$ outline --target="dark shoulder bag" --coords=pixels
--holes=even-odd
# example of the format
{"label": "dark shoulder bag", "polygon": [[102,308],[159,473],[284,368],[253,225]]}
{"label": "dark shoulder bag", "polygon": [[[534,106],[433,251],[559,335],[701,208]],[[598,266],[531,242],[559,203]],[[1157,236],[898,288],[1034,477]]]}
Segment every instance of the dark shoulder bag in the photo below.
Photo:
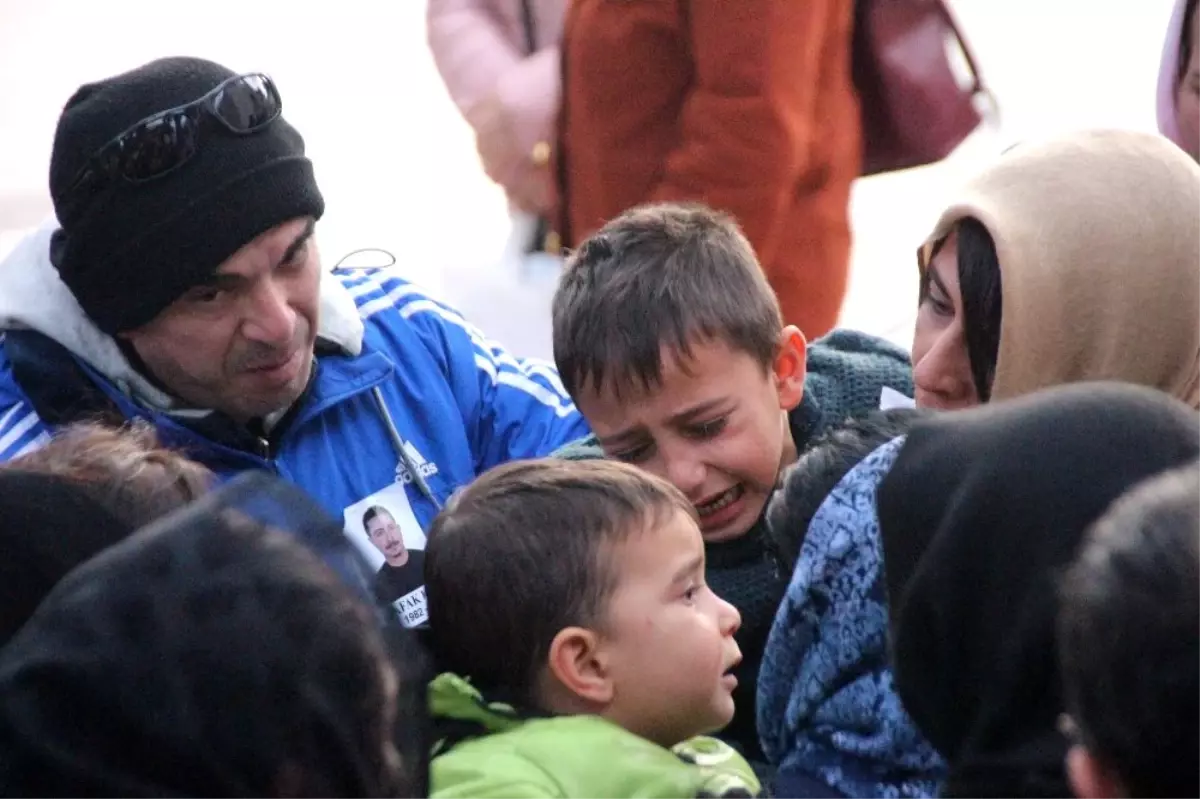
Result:
{"label": "dark shoulder bag", "polygon": [[[852,76],[860,98],[863,136],[863,176],[928,165],[946,157],[979,126],[982,120],[980,100],[993,100],[983,83],[973,54],[945,0],[855,0],[855,16],[852,49]],[[962,77],[952,62],[952,51],[958,49],[968,74]]]}

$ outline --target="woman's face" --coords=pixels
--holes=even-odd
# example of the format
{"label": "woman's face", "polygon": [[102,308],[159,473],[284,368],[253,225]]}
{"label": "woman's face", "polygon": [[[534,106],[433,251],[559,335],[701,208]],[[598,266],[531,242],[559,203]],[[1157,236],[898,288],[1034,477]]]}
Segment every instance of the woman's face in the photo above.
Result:
{"label": "woman's face", "polygon": [[912,351],[915,400],[918,407],[948,410],[971,407],[981,404],[972,375],[964,330],[964,319],[957,264],[957,234],[952,231],[932,259],[923,278]]}
{"label": "woman's face", "polygon": [[1200,161],[1200,50],[1197,46],[1200,35],[1200,12],[1194,12],[1188,30],[1183,33],[1190,41],[1190,57],[1176,91],[1176,103],[1177,123],[1183,148],[1195,159]]}

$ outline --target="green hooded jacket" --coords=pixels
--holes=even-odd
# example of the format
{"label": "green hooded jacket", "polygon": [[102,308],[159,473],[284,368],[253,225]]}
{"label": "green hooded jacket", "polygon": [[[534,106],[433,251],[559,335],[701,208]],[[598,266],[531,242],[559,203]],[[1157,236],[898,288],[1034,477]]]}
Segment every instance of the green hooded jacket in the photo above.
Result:
{"label": "green hooded jacket", "polygon": [[507,704],[487,702],[467,681],[453,674],[442,674],[430,684],[430,701],[435,727],[458,730],[459,735],[440,739],[435,746],[431,767],[431,797],[560,797],[565,798],[684,797],[755,797],[762,789],[749,764],[728,745],[708,737],[696,737],[667,750],[595,715],[526,717]]}

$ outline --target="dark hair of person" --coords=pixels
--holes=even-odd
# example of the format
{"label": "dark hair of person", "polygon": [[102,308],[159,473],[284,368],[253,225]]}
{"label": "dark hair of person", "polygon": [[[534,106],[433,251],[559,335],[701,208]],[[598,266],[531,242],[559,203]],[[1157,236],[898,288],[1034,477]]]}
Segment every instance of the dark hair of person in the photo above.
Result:
{"label": "dark hair of person", "polygon": [[1198,5],[1198,0],[1187,0],[1180,34],[1179,55],[1176,66],[1177,72],[1175,78],[1176,87],[1185,78],[1191,58],[1193,48],[1199,44],[1192,39],[1193,23]]}
{"label": "dark hair of person", "polygon": [[[957,243],[957,268],[963,316],[964,337],[974,384],[981,403],[989,401],[997,363],[1001,330],[1002,303],[1000,266],[992,237],[984,225],[973,218],[965,217],[957,222],[955,228]],[[930,271],[927,267],[922,273],[919,286],[919,297],[922,302],[929,293]],[[948,237],[934,244],[930,259],[941,249]]]}
{"label": "dark hair of person", "polygon": [[810,523],[829,494],[846,475],[865,458],[885,443],[907,432],[914,423],[929,413],[918,409],[896,408],[871,412],[864,416],[851,418],[826,430],[803,451],[796,462],[784,474],[781,487],[772,497],[766,513],[766,524],[770,541],[789,574],[794,568]]}
{"label": "dark hair of person", "polygon": [[1090,528],[1082,551],[1061,582],[1058,639],[1067,708],[1091,756],[1116,774],[1130,797],[1200,796],[1197,754],[1200,749],[1200,633],[1200,465],[1193,464],[1141,482],[1122,497]]}

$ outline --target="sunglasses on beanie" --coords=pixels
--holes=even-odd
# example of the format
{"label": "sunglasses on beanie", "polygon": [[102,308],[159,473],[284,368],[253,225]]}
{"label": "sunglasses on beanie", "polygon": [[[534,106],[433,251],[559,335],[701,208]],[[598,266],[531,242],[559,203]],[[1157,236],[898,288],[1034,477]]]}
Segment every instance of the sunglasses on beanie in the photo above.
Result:
{"label": "sunglasses on beanie", "polygon": [[165,175],[187,162],[198,151],[201,130],[207,120],[215,120],[231,133],[239,135],[251,134],[263,129],[280,116],[283,102],[273,81],[263,73],[250,73],[229,78],[196,100],[146,117],[116,136],[93,155],[76,176],[68,191],[82,193],[107,180],[118,178],[134,184],[150,181]]}

